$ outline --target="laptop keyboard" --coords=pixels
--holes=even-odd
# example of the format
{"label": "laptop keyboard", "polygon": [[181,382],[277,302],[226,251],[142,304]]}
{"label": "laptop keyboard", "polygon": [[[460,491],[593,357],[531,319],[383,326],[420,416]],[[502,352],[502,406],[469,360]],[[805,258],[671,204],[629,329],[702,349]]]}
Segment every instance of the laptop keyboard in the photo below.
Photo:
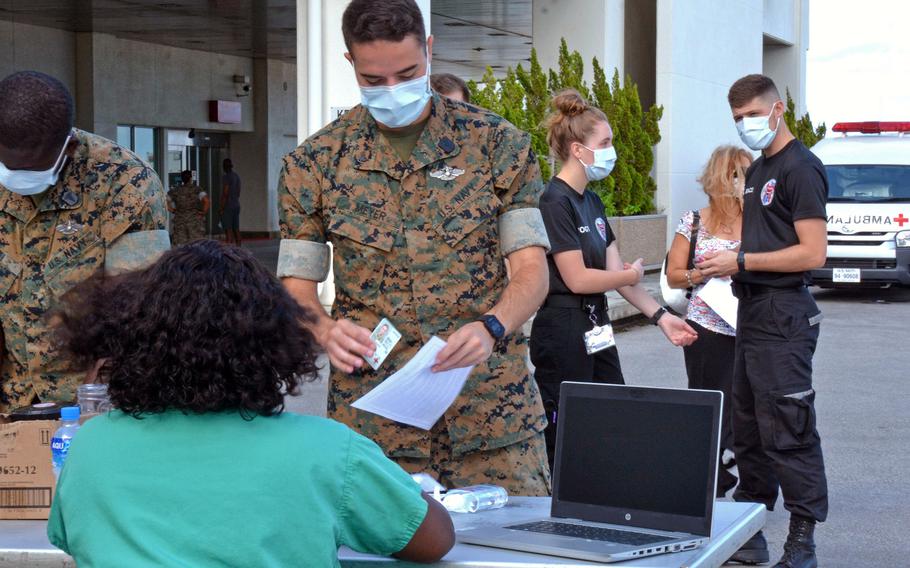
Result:
{"label": "laptop keyboard", "polygon": [[507,526],[506,529],[518,530],[600,541],[611,542],[635,546],[644,545],[670,540],[666,537],[628,531],[574,524],[549,521],[540,521],[524,524]]}

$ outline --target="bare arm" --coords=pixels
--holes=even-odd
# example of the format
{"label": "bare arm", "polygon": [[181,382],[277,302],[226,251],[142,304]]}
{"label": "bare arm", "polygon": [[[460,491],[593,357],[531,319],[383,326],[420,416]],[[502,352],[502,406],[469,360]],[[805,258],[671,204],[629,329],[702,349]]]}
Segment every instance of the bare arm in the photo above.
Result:
{"label": "bare arm", "polygon": [[219,211],[223,213],[228,199],[229,191],[229,186],[226,184],[224,184],[222,190],[222,194],[220,202]]}
{"label": "bare arm", "polygon": [[356,368],[362,367],[365,363],[362,356],[372,356],[375,347],[370,338],[370,331],[345,319],[335,321],[327,314],[318,299],[316,281],[287,277],[282,279],[282,283],[293,298],[316,318],[315,322],[307,325],[319,344],[328,354],[332,365],[349,374]]}
{"label": "bare arm", "polygon": [[685,289],[690,287],[689,279],[685,278],[688,271],[692,286],[700,285],[709,279],[698,267],[688,270],[689,240],[682,235],[676,234],[673,241],[668,255],[667,268],[666,273],[668,282],[671,288]]}
{"label": "bare arm", "polygon": [[560,275],[567,286],[574,294],[596,294],[636,284],[642,275],[633,268],[623,269],[621,263],[618,269],[599,270],[585,267],[582,252],[577,249],[563,252],[556,253],[553,257]]}
{"label": "bare arm", "polygon": [[[697,339],[697,333],[681,319],[666,312],[658,321],[658,326],[671,343],[677,346],[689,345]],[[651,296],[649,292],[639,282],[634,285],[618,288],[617,292],[625,299],[647,317],[651,318],[658,310],[660,306]],[[608,270],[615,270],[620,267],[624,266],[614,241],[607,249],[607,266]]]}
{"label": "bare arm", "polygon": [[204,215],[209,211],[210,207],[210,200],[207,195],[202,197],[201,202],[202,207],[201,211],[202,215]]}
{"label": "bare arm", "polygon": [[[544,249],[536,245],[516,250],[507,257],[511,272],[511,278],[498,302],[488,313],[496,316],[505,327],[507,335],[519,328],[538,308],[546,296],[548,288],[548,271]],[[472,322],[464,326],[447,338],[447,345],[438,355],[432,370],[437,372],[474,365],[486,360],[491,355],[495,341],[481,322]]]}
{"label": "bare arm", "polygon": [[[827,236],[825,219],[817,218],[810,218],[793,222],[799,243],[776,251],[759,253],[748,253],[744,254],[746,271],[783,272],[802,272],[823,266],[826,259]],[[737,251],[721,251],[714,254],[708,254],[705,261],[700,263],[698,267],[706,277],[727,276],[737,273],[739,269],[736,261]]]}
{"label": "bare arm", "polygon": [[398,558],[414,562],[429,563],[439,561],[455,544],[455,534],[451,518],[445,508],[438,502],[424,493],[423,498],[428,502],[428,508],[425,518],[404,549],[392,555]]}

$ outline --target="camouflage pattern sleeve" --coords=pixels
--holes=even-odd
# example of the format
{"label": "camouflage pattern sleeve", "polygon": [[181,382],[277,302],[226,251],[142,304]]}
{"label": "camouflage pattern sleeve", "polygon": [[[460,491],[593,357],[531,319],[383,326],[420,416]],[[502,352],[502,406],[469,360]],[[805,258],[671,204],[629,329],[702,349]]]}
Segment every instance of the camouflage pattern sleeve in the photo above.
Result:
{"label": "camouflage pattern sleeve", "polygon": [[492,168],[495,189],[503,204],[499,212],[499,230],[502,254],[506,256],[517,250],[532,246],[538,246],[549,250],[550,247],[542,217],[538,208],[539,199],[544,189],[536,156],[531,148],[530,135],[520,131],[508,123],[502,123],[492,131],[489,147],[494,149]]}
{"label": "camouflage pattern sleeve", "polygon": [[328,275],[330,254],[320,210],[322,176],[315,159],[314,152],[305,143],[285,158],[278,186],[279,222],[282,239],[279,251],[277,274],[279,278],[292,277],[321,282]]}
{"label": "camouflage pattern sleeve", "polygon": [[130,168],[112,177],[110,184],[112,197],[102,231],[108,249],[105,258],[105,271],[114,274],[143,267],[152,263],[171,246],[167,229],[165,207],[166,199],[164,190],[158,177],[150,168],[142,166]]}

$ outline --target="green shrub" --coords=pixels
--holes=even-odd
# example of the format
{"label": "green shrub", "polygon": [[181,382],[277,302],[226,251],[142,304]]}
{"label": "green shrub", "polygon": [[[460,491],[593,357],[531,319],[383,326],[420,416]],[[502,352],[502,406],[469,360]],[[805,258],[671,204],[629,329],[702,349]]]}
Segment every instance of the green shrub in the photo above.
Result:
{"label": "green shrub", "polygon": [[786,108],[784,116],[785,121],[788,127],[795,137],[801,141],[806,147],[810,148],[815,145],[818,141],[825,137],[826,131],[826,126],[824,122],[815,128],[812,123],[808,112],[797,120],[795,110],[795,104],[790,94],[789,89],[786,89]]}
{"label": "green shrub", "polygon": [[550,110],[549,103],[555,93],[566,88],[575,88],[590,102],[605,112],[614,131],[614,144],[618,156],[615,168],[607,179],[589,184],[589,188],[599,194],[605,204],[607,216],[653,213],[656,185],[650,174],[653,164],[653,146],[661,140],[658,124],[663,112],[663,106],[653,106],[645,112],[642,108],[637,87],[628,75],[622,85],[616,69],[611,81],[607,82],[606,73],[595,57],[592,61],[594,81],[590,88],[584,80],[584,61],[577,51],[569,52],[567,44],[563,38],[559,52],[558,69],[544,71],[533,48],[528,71],[519,65],[514,70],[509,67],[504,78],[498,81],[489,67],[480,83],[468,82],[473,102],[502,116],[531,135],[533,148],[539,159],[543,179],[547,180],[554,174],[554,161],[549,153],[544,122]]}

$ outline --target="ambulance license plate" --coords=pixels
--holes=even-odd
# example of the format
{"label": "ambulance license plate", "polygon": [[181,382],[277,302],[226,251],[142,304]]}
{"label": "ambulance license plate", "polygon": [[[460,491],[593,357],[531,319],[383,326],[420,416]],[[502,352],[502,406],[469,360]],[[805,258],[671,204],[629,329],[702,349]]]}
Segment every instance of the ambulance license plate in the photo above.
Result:
{"label": "ambulance license plate", "polygon": [[857,283],[861,282],[861,270],[857,268],[833,268],[833,282],[838,283]]}

